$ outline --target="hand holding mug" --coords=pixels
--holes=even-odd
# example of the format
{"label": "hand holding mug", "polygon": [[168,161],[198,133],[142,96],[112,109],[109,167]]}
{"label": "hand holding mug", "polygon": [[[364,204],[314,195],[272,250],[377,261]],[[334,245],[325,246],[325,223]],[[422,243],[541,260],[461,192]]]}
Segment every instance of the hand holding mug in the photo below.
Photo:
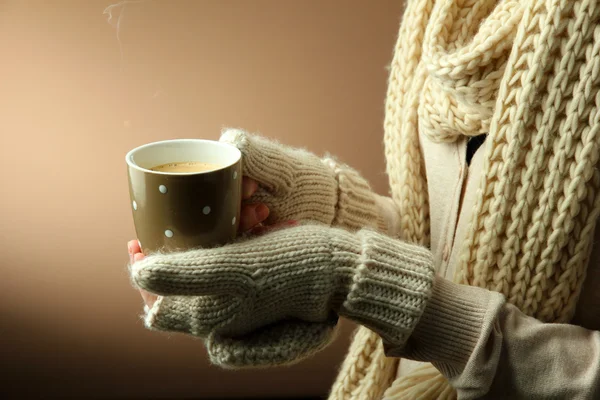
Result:
{"label": "hand holding mug", "polygon": [[[242,202],[240,214],[239,228],[239,232],[253,231],[255,233],[261,233],[267,228],[259,225],[266,220],[269,214],[269,208],[263,203],[248,203],[248,201],[258,189],[258,183],[252,179],[247,177],[243,177],[242,186]],[[127,243],[130,264],[143,260],[144,256],[140,247],[138,239],[132,240]],[[139,288],[139,290],[145,304],[148,308],[152,307],[158,296]]]}

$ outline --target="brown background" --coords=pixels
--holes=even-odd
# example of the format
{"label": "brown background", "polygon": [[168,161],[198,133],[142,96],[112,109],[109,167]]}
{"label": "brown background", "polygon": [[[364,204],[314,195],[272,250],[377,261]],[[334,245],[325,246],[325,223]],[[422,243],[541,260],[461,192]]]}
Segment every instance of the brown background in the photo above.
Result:
{"label": "brown background", "polygon": [[349,325],[335,345],[313,359],[293,367],[256,372],[226,372],[208,365],[201,343],[187,337],[146,332],[140,321],[141,299],[130,287],[126,270],[126,240],[133,238],[124,156],[130,148],[147,142],[171,138],[217,138],[222,126],[242,127],[321,154],[328,150],[359,169],[380,193],[387,192],[382,146],[382,125],[387,72],[401,14],[401,0],[353,1],[133,1],[128,3],[120,22],[121,57],[115,30],[120,9],[114,9],[112,25],[102,13],[109,1],[8,1],[0,1],[0,367],[0,395],[10,393],[11,397],[191,398],[311,395],[326,394],[348,342]]}

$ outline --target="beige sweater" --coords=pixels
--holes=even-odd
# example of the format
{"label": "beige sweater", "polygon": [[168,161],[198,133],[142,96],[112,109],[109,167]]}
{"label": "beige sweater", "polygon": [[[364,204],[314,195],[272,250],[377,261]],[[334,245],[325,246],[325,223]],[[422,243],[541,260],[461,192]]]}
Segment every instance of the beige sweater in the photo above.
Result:
{"label": "beige sweater", "polygon": [[[410,340],[410,347],[403,351],[391,349],[389,355],[404,356],[399,365],[398,378],[422,365],[406,357],[433,362],[444,372],[458,392],[459,398],[491,398],[530,399],[534,398],[595,399],[600,395],[600,295],[597,289],[600,280],[600,246],[594,247],[583,292],[578,304],[573,324],[546,324],[525,315],[507,302],[503,296],[480,288],[472,288],[472,292],[458,292],[450,281],[454,275],[456,263],[468,229],[469,214],[474,204],[483,164],[484,147],[479,148],[469,166],[466,161],[466,140],[450,143],[434,143],[422,136],[421,145],[425,159],[431,205],[431,248],[439,275],[446,278],[444,296],[439,293],[430,303],[438,305],[428,310]],[[399,224],[396,209],[391,199],[381,197],[378,202],[390,222],[390,229],[397,232]],[[392,385],[386,392],[386,396],[394,396],[396,386]],[[593,243],[600,243],[599,228]]]}
{"label": "beige sweater", "polygon": [[[455,394],[432,367],[416,370],[407,357],[432,362],[451,382],[460,398],[596,398],[600,396],[599,333],[598,297],[591,288],[599,281],[597,249],[589,258],[600,203],[598,164],[600,119],[600,4],[596,1],[529,0],[525,1],[413,0],[408,2],[395,51],[386,105],[385,139],[387,163],[393,200],[387,200],[389,219],[398,221],[389,228],[406,240],[430,245],[441,277],[425,314],[405,349],[387,349],[387,355],[404,356],[400,363],[384,356],[381,344],[364,328],[358,333],[332,392],[331,399],[355,399],[452,398]],[[488,138],[468,169],[465,160],[466,137],[487,133]],[[482,287],[466,290],[450,281]]]}

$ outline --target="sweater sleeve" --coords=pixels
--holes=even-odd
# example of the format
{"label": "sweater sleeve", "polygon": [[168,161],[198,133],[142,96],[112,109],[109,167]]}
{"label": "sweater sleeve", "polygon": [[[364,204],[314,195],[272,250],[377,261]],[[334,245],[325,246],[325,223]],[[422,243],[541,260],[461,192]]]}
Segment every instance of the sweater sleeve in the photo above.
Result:
{"label": "sweater sleeve", "polygon": [[588,330],[575,325],[543,323],[522,313],[500,294],[483,289],[456,284],[438,277],[435,282],[432,296],[421,319],[406,346],[402,349],[386,348],[386,355],[431,362],[448,378],[457,391],[459,399],[492,398],[533,399],[537,398],[586,399],[600,398],[600,332]]}

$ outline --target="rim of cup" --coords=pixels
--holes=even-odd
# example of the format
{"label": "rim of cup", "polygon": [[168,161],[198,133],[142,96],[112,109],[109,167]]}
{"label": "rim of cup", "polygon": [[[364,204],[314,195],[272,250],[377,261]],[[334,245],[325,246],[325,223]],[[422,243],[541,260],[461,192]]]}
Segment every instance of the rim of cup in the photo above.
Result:
{"label": "rim of cup", "polygon": [[[126,154],[125,159],[128,166],[134,169],[148,173],[160,175],[191,175],[212,173],[213,172],[228,168],[237,163],[241,159],[242,155],[241,151],[236,147],[227,143],[205,139],[171,139],[159,141],[151,142],[134,148]],[[170,143],[187,144],[209,144],[213,146],[225,148],[234,153],[233,161],[222,164],[219,163],[219,168],[211,169],[206,171],[184,172],[170,172],[156,171],[142,167],[135,163],[134,158],[135,154],[143,150],[153,147],[168,144]],[[204,162],[200,160],[187,160],[175,161],[175,160],[171,162],[184,162],[191,161]]]}

